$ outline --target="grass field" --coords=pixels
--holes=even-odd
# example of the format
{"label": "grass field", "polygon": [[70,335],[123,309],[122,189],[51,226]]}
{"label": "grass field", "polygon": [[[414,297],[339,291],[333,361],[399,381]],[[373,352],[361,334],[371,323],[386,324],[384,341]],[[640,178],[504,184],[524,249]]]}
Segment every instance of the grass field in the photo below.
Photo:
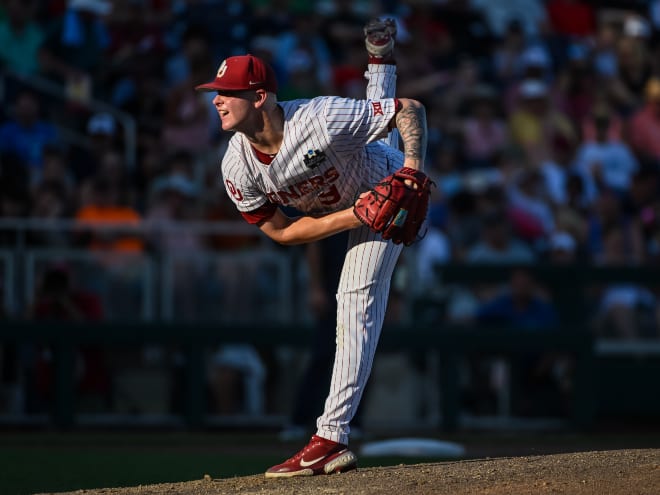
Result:
{"label": "grass field", "polygon": [[[201,479],[206,473],[216,479],[261,473],[268,467],[279,462],[296,451],[304,442],[281,444],[274,434],[264,434],[157,432],[74,432],[68,433],[46,432],[1,432],[0,437],[0,495],[18,495],[94,488],[130,486]],[[564,434],[539,435],[495,434],[468,434],[442,438],[462,443],[468,450],[468,457],[477,457],[577,451],[589,449],[660,447],[660,433],[650,433],[587,436]],[[372,458],[360,457],[360,467],[383,466],[405,463],[411,464],[439,459],[400,457]]]}

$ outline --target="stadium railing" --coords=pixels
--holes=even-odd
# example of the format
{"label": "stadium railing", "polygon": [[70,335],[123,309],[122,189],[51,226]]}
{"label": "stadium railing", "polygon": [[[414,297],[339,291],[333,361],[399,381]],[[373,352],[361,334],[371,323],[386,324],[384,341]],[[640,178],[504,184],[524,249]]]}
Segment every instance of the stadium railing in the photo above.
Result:
{"label": "stadium railing", "polygon": [[[16,219],[0,219],[0,231],[14,234],[14,246],[0,251],[0,274],[3,280],[5,304],[13,310],[15,318],[5,319],[0,326],[0,342],[47,342],[53,345],[56,391],[52,417],[45,419],[59,426],[73,425],[79,419],[74,407],[73,376],[75,359],[74,348],[80,344],[93,343],[108,346],[119,344],[174,343],[182,348],[185,356],[185,409],[182,418],[170,418],[166,421],[198,427],[211,421],[204,410],[204,346],[226,343],[247,343],[263,346],[283,345],[301,349],[309,345],[311,332],[300,305],[294,306],[300,286],[299,257],[297,251],[275,249],[269,241],[254,251],[163,255],[145,253],[139,257],[141,268],[133,273],[139,298],[132,297],[131,292],[112,287],[111,293],[128,294],[135,305],[123,313],[119,311],[106,321],[94,324],[21,321],[20,314],[30,304],[40,271],[50,262],[62,260],[81,264],[81,271],[97,284],[103,273],[93,262],[98,260],[89,251],[35,248],[30,246],[28,234],[34,230],[74,231],[81,227],[71,220],[47,221]],[[469,352],[487,352],[513,356],[540,350],[556,350],[576,356],[575,390],[570,423],[579,428],[588,427],[594,417],[594,375],[598,369],[594,362],[598,354],[616,353],[617,344],[613,341],[608,349],[601,339],[596,341],[586,325],[587,306],[584,289],[591,284],[625,281],[657,286],[660,273],[653,267],[607,267],[526,265],[541,282],[552,288],[563,315],[562,325],[553,332],[531,334],[510,328],[458,327],[424,319],[408,320],[384,329],[379,349],[386,351],[435,351],[440,358],[438,426],[446,430],[458,429],[465,424],[459,401],[460,361]],[[190,265],[200,263],[203,279],[218,280],[231,268],[235,275],[228,283],[230,290],[239,284],[244,291],[259,285],[254,276],[256,272],[270,274],[265,289],[270,306],[263,306],[264,297],[244,311],[245,318],[231,318],[235,302],[242,299],[241,290],[234,290],[234,299],[224,307],[218,303],[216,287],[212,286],[206,308],[193,307],[192,311],[199,319],[180,318],[175,295],[178,275],[191,273]],[[515,266],[469,266],[453,264],[438,267],[438,284],[498,283],[508,279]],[[227,235],[256,233],[253,227],[236,222],[192,223],[150,227]],[[410,303],[429,306],[435,303],[420,298]],[[145,227],[123,227],[119,230],[144,232]],[[651,349],[638,343],[636,352]],[[248,266],[265,268],[248,271]],[[257,423],[260,418],[246,418]],[[195,278],[192,287],[200,285]]]}

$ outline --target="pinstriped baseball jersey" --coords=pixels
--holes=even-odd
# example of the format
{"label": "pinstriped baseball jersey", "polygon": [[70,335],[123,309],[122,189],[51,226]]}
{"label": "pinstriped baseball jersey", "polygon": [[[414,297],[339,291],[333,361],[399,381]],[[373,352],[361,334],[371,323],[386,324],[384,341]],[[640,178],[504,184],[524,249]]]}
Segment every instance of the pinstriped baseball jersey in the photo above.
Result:
{"label": "pinstriped baseball jersey", "polygon": [[231,139],[222,162],[222,173],[227,191],[240,212],[250,212],[267,203],[294,207],[299,211],[313,216],[325,214],[351,206],[358,194],[403,164],[403,153],[377,140],[387,137],[389,122],[395,113],[396,100],[390,98],[371,100],[358,100],[336,97],[320,97],[309,100],[297,100],[279,103],[284,112],[283,142],[273,161],[268,166],[259,160],[246,137],[238,132]]}
{"label": "pinstriped baseball jersey", "polygon": [[[280,103],[285,119],[283,143],[273,161],[268,165],[260,162],[248,140],[240,133],[232,137],[222,163],[222,171],[227,192],[242,213],[254,211],[269,203],[291,206],[308,215],[320,215],[352,206],[358,194],[403,165],[403,153],[397,149],[398,139],[396,132],[388,132],[388,124],[395,113],[396,66],[383,64],[370,64],[365,76],[368,80],[366,100],[355,100],[335,97],[324,97]],[[346,256],[337,290],[337,327],[336,350],[329,393],[322,413],[317,420],[317,435],[345,445],[348,441],[351,421],[359,404],[370,373],[386,310],[391,277],[402,247],[385,240],[366,226],[350,230]]]}

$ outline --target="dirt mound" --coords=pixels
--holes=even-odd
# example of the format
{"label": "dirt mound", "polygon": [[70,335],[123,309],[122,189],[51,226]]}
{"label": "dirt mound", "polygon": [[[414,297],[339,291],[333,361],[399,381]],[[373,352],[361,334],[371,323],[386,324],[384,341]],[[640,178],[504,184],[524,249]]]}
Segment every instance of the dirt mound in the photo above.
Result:
{"label": "dirt mound", "polygon": [[69,494],[102,495],[246,495],[250,494],[271,495],[304,495],[311,494],[338,495],[379,495],[386,494],[409,495],[457,495],[542,494],[601,495],[605,494],[650,495],[660,494],[660,449],[641,449],[585,452],[538,456],[485,459],[361,469],[339,475],[284,479],[266,479],[261,475],[223,479],[205,479],[186,482],[133,487],[74,491]]}

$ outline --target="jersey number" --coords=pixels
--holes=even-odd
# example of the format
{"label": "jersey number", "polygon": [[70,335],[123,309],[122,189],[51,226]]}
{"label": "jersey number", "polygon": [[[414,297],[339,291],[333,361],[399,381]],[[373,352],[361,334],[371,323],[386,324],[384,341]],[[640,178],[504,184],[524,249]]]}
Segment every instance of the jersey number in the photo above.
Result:
{"label": "jersey number", "polygon": [[340,195],[338,190],[336,186],[332,185],[330,188],[324,191],[318,196],[320,203],[327,206],[336,204],[340,199]]}

